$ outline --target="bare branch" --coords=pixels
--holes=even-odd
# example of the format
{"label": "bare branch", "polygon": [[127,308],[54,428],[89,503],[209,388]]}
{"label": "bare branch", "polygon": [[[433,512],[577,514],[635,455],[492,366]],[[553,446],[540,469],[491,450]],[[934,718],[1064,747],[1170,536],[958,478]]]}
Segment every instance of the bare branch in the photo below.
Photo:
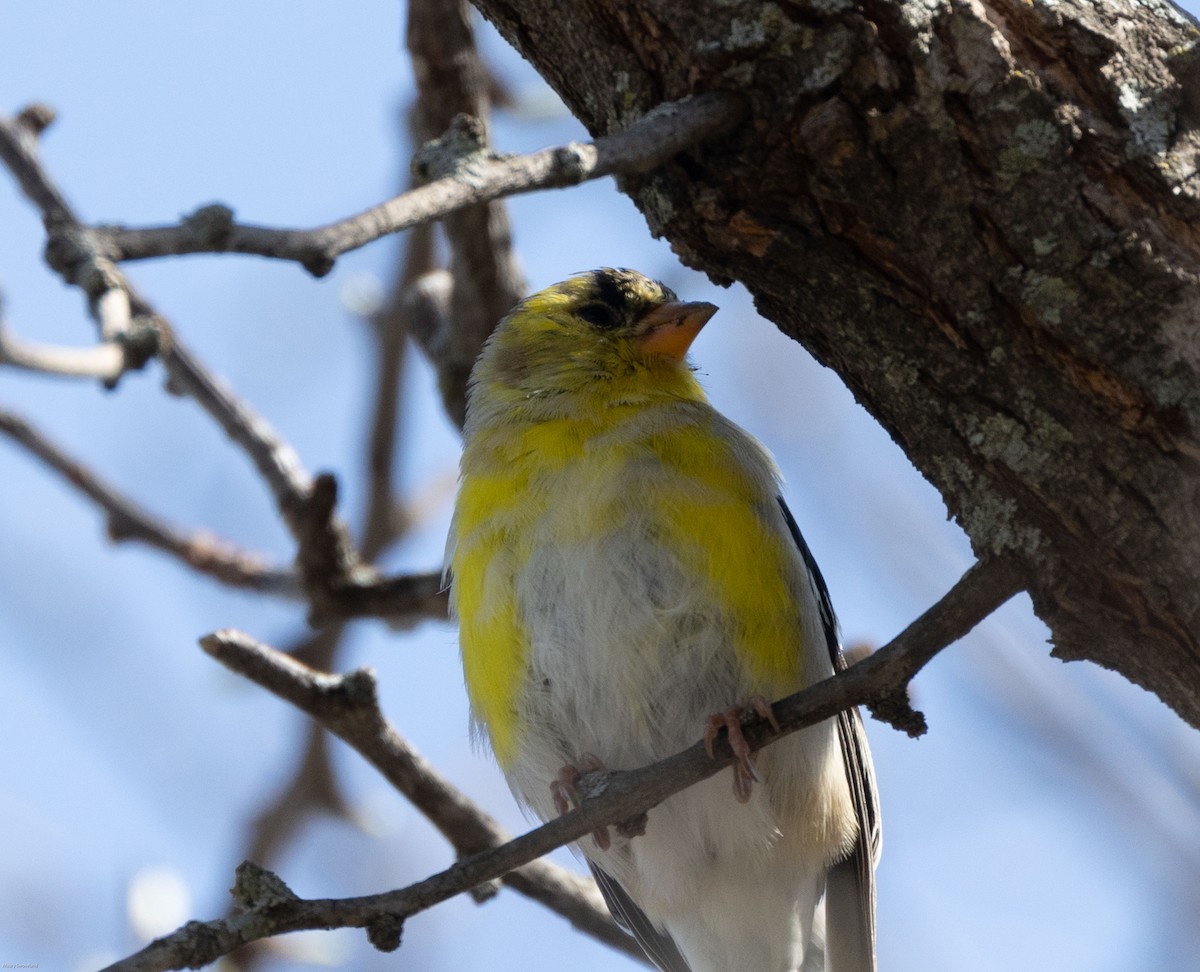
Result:
{"label": "bare branch", "polygon": [[[431,170],[441,175],[448,155],[451,172],[460,168],[462,158],[490,157],[488,76],[476,48],[470,8],[465,0],[412,0],[408,5],[407,41],[418,91],[414,118],[420,140],[426,144],[413,160],[414,173]],[[505,202],[495,199],[449,214],[440,222],[450,250],[451,289],[443,353],[437,361],[440,393],[449,416],[461,427],[465,417],[466,387],[471,370],[484,342],[498,321],[524,296],[526,285],[513,251],[511,230]],[[445,132],[439,140],[428,141]]]}
{"label": "bare branch", "polygon": [[[723,735],[716,740],[714,759],[708,756],[703,741],[651,766],[628,772],[587,774],[583,779],[583,805],[514,840],[472,854],[441,873],[397,891],[349,899],[303,900],[287,892],[232,919],[191,923],[109,968],[105,972],[145,972],[202,965],[246,942],[289,931],[314,928],[365,927],[375,947],[396,948],[404,918],[481,883],[495,879],[601,827],[638,818],[667,797],[718,772],[734,760]],[[902,698],[908,682],[935,654],[964,634],[1025,586],[1020,573],[1010,561],[1000,558],[976,564],[943,598],[880,651],[843,672],[773,704],[780,732],[759,716],[745,719],[744,735],[754,751],[791,732],[822,721],[851,706],[883,701],[908,714],[900,726],[910,733],[924,729]],[[413,756],[395,748],[403,745],[378,714],[373,676],[363,668],[342,677],[315,672],[239,633],[224,630],[202,640],[203,647],[214,657],[310,712],[376,763],[396,786],[413,789],[412,801],[437,803],[445,795],[434,786],[429,800],[421,791],[432,783],[426,774],[409,775]],[[460,816],[456,802],[439,809],[448,820]],[[361,720],[367,731],[349,728]]]}
{"label": "bare branch", "polygon": [[[260,644],[239,633],[226,631],[204,638],[200,644],[219,661],[306,712],[355,749],[440,830],[460,856],[503,845],[512,837],[479,807],[448,783],[386,722],[379,707],[373,674],[362,669],[345,676],[332,676],[313,669],[290,656]],[[568,918],[576,927],[632,955],[640,954],[635,944],[613,924],[591,882],[546,862],[532,862],[520,871],[504,877],[505,882]]]}
{"label": "bare branch", "polygon": [[[865,695],[854,693],[852,704],[866,705],[874,717],[914,737],[924,734],[927,728],[923,715],[910,707],[907,697],[907,686],[915,675],[940,651],[962,638],[984,619],[1025,588],[1024,577],[1015,559],[995,557],[975,564],[959,579],[951,590],[882,649],[852,666],[842,676],[855,675],[864,686],[879,685]],[[786,716],[778,707],[775,713],[782,723]]]}
{"label": "bare branch", "polygon": [[[322,624],[332,621],[368,617],[379,618],[402,628],[422,619],[448,619],[448,599],[441,570],[426,573],[376,577],[362,582],[351,580],[333,584],[321,593],[319,611],[312,619]],[[313,611],[317,612],[319,607],[314,603]]]}
{"label": "bare branch", "polygon": [[126,370],[124,348],[113,342],[105,342],[86,348],[61,347],[25,341],[13,335],[0,318],[0,364],[39,373],[64,377],[98,379],[106,383],[114,383]]}
{"label": "bare branch", "polygon": [[302,531],[300,513],[312,487],[312,481],[294,449],[282,439],[270,424],[253,410],[246,401],[236,396],[223,381],[202,365],[172,332],[168,332],[159,355],[168,373],[170,390],[193,398],[249,458],[267,485],[289,529],[298,540]]}
{"label": "bare branch", "polygon": [[237,549],[234,545],[207,532],[187,533],[167,524],[106,483],[85,466],[67,454],[24,420],[10,413],[0,412],[0,431],[46,464],[77,490],[95,502],[106,513],[108,535],[114,542],[133,541],[144,543],[177,558],[188,566],[227,585],[296,598],[301,594],[297,577],[293,572],[269,566],[267,557]]}
{"label": "bare branch", "polygon": [[[25,107],[14,120],[0,114],[0,158],[14,175],[23,193],[42,213],[47,226],[55,222],[71,223],[77,221],[67,201],[45,177],[37,158],[37,137],[54,119],[54,110],[48,106],[38,104]],[[41,118],[41,123],[31,124],[30,119]]]}
{"label": "bare branch", "polygon": [[[361,536],[362,559],[371,562],[409,528],[409,515],[396,506],[393,472],[403,398],[401,392],[410,316],[405,296],[415,280],[433,266],[433,225],[416,226],[406,239],[402,264],[388,300],[369,319],[373,341],[369,357],[376,370],[366,461],[368,492]],[[320,723],[309,719],[303,745],[289,782],[269,798],[252,822],[243,858],[268,867],[314,814],[331,813],[347,818],[352,815],[339,789],[330,758],[327,733]],[[332,669],[347,626],[339,619],[303,637],[287,654],[317,669]],[[268,952],[268,942],[242,948],[227,960],[235,970],[255,969]],[[438,616],[446,617],[445,604],[438,604]],[[237,904],[232,901],[229,915],[237,914]]]}
{"label": "bare branch", "polygon": [[[353,813],[342,794],[332,763],[327,730],[316,720],[305,720],[303,741],[288,781],[266,799],[251,821],[242,860],[263,867],[271,866],[314,816],[326,814],[342,819],[353,820]],[[336,623],[305,634],[292,643],[285,653],[304,665],[327,671],[332,668],[346,630],[345,624]],[[248,972],[259,967],[273,949],[273,941],[261,940],[240,948],[225,960],[230,972]],[[234,895],[224,916],[228,919],[238,915],[243,905],[238,895]]]}
{"label": "bare branch", "polygon": [[414,228],[407,238],[401,269],[386,302],[371,318],[377,345],[372,356],[377,368],[367,459],[368,494],[361,540],[363,557],[372,562],[395,539],[407,530],[408,518],[397,509],[393,477],[393,467],[398,446],[398,431],[402,406],[401,384],[409,336],[412,330],[412,315],[408,308],[407,295],[419,279],[433,267],[433,227],[428,223]]}
{"label": "bare branch", "polygon": [[312,229],[282,229],[235,222],[231,209],[208,206],[176,225],[142,228],[99,226],[91,229],[96,247],[118,261],[194,253],[238,252],[299,262],[316,277],[329,273],[337,257],[380,238],[473,205],[516,194],[574,185],[608,175],[650,172],[693,144],[727,133],[746,116],[743,98],[727,92],[711,92],[660,105],[622,132],[598,139],[595,143],[571,143],[520,156],[481,155],[458,159],[455,171],[354,216]]}
{"label": "bare branch", "polygon": [[[41,211],[48,236],[47,260],[67,281],[80,287],[87,296],[90,310],[108,350],[100,354],[101,362],[92,362],[93,367],[104,365],[103,381],[113,387],[125,371],[141,368],[156,348],[157,334],[146,320],[135,320],[131,308],[131,293],[127,286],[122,286],[119,272],[110,258],[96,247],[63,196],[46,175],[37,156],[37,137],[53,121],[54,113],[48,106],[37,104],[25,108],[14,120],[0,115],[0,157],[14,175],[23,192]],[[115,352],[121,355],[121,365],[114,372],[108,359]]]}
{"label": "bare branch", "polygon": [[[83,226],[39,162],[29,125],[0,116],[0,156],[13,172],[26,195],[40,207],[48,233],[46,260],[67,282],[83,289],[89,299],[89,308],[106,341],[117,339],[127,354],[123,370],[143,364],[147,353],[156,352],[168,373],[170,390],[193,397],[248,456],[267,484],[286,523],[299,543],[316,534],[311,517],[311,480],[295,452],[264,419],[213,375],[187,350],[168,324],[134,289],[114,263],[100,236]],[[338,535],[337,543],[345,553],[345,577],[359,566],[344,525],[329,510],[326,533]]]}
{"label": "bare branch", "polygon": [[332,476],[324,474],[318,476],[297,514],[298,566],[310,607],[310,622],[316,627],[334,620],[368,616],[381,617],[403,626],[426,617],[447,618],[447,602],[440,572],[381,578],[372,566],[360,562],[345,533],[333,516],[337,498],[337,484]]}
{"label": "bare branch", "polygon": [[[268,557],[240,549],[235,545],[206,531],[185,532],[148,512],[67,453],[19,416],[0,410],[0,432],[45,463],[75,489],[95,502],[107,515],[107,533],[114,542],[138,541],[170,555],[195,570],[227,585],[297,599],[304,595],[297,573],[270,565]],[[400,628],[424,619],[446,619],[447,601],[440,572],[377,577],[373,571],[358,570],[352,575],[327,576],[326,586],[313,595],[314,612],[320,604],[320,621],[341,621],[362,617],[380,618]]]}
{"label": "bare branch", "polygon": [[[406,237],[401,266],[386,302],[368,318],[373,342],[369,356],[376,373],[365,464],[368,487],[360,541],[363,560],[372,562],[409,528],[410,516],[396,505],[393,472],[403,405],[402,384],[411,314],[406,297],[414,282],[433,267],[433,224],[421,224]],[[349,815],[331,764],[326,730],[319,722],[309,721],[304,743],[289,783],[270,799],[252,821],[245,859],[269,866],[311,815],[323,812]],[[295,644],[288,654],[318,669],[332,668],[347,626],[338,616]],[[239,970],[257,967],[267,948],[243,947],[228,961]],[[337,606],[337,598],[328,597],[322,602],[328,608]],[[435,606],[439,617],[447,615],[443,602]],[[376,597],[371,606],[380,607]]]}
{"label": "bare branch", "polygon": [[[0,364],[38,373],[65,377],[98,379],[111,387],[127,369],[143,366],[149,357],[148,353],[136,362],[128,353],[130,349],[120,332],[114,338],[88,348],[75,348],[42,344],[23,340],[11,333],[7,326],[3,296],[0,292]],[[113,312],[121,308],[111,302],[105,305],[104,313],[111,319]],[[128,300],[122,305],[128,319]]]}

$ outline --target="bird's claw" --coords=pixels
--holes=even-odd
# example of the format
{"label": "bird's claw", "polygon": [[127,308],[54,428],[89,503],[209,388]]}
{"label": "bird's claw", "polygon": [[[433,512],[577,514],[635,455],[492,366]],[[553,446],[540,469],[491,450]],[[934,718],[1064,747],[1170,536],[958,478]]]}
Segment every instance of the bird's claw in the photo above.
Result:
{"label": "bird's claw", "polygon": [[[566,764],[560,770],[557,779],[549,783],[556,811],[561,815],[580,805],[580,799],[578,786],[583,774],[606,771],[606,766],[592,753],[584,753],[576,764]],[[608,850],[612,843],[606,826],[593,831],[592,839],[600,850]]]}
{"label": "bird's claw", "polygon": [[714,757],[714,742],[721,729],[725,728],[729,746],[735,758],[733,766],[734,778],[733,788],[735,797],[741,804],[749,801],[754,783],[761,781],[752,763],[752,751],[743,733],[742,724],[743,715],[752,711],[768,721],[777,732],[780,727],[769,702],[760,694],[748,699],[744,706],[734,706],[706,718],[705,748],[710,758]]}

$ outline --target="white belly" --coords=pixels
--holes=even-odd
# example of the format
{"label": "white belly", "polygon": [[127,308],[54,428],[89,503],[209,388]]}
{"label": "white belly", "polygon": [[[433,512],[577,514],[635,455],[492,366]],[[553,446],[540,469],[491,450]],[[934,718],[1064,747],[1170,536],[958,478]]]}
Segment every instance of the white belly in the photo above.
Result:
{"label": "white belly", "polygon": [[[597,544],[571,546],[569,524],[549,522],[540,525],[555,542],[537,545],[516,592],[530,641],[528,680],[521,701],[522,738],[508,776],[516,794],[542,819],[555,815],[550,785],[562,768],[592,753],[610,770],[637,768],[679,751],[703,736],[706,716],[743,702],[763,689],[748,678],[730,648],[730,619],[686,578],[675,554],[654,543],[655,527],[644,511],[632,510]],[[631,841],[614,836],[612,849],[602,853],[588,837],[580,849],[623,886],[651,919],[668,929],[698,972],[752,969],[769,972],[794,968],[808,936],[826,865],[846,844],[845,821],[853,820],[833,724],[826,722],[775,744],[754,757],[761,780],[747,805],[736,802],[730,769],[671,798],[650,812],[646,833]],[[832,669],[827,657],[815,657],[809,669],[823,675]],[[558,514],[570,518],[569,503]]]}

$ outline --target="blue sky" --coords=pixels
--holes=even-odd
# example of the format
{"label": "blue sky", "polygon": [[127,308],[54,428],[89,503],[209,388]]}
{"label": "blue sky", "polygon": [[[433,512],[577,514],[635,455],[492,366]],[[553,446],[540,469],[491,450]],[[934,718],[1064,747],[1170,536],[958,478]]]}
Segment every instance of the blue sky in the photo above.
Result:
{"label": "blue sky", "polygon": [[[199,635],[229,625],[283,647],[305,630],[302,608],[227,590],[144,548],[108,544],[98,512],[6,440],[0,439],[0,637],[6,704],[0,708],[0,834],[0,961],[67,970],[92,969],[141,945],[127,905],[133,887],[200,919],[221,914],[251,818],[291,771],[304,720],[284,704],[222,670],[195,646]],[[1022,597],[932,664],[913,686],[932,731],[918,742],[870,724],[886,819],[879,910],[882,968],[892,970],[1111,972],[1185,967],[1195,957],[1200,843],[1196,735],[1149,695],[1094,667],[1049,659],[1044,630]],[[119,3],[60,5],[12,2],[0,40],[0,112],[46,100],[60,115],[42,143],[45,164],[85,219],[139,224],[172,220],[206,202],[223,200],[249,221],[302,226],[333,220],[393,194],[408,164],[397,121],[412,92],[400,3]],[[828,579],[847,639],[882,644],[949,587],[971,561],[968,545],[936,494],[830,372],[756,315],[744,291],[717,289],[650,238],[635,208],[608,181],[511,201],[516,245],[531,288],[598,265],[632,265],[722,309],[697,342],[693,356],[716,404],[778,454],[792,507]],[[346,257],[318,282],[294,266],[229,256],[163,260],[129,267],[131,276],[203,359],[268,418],[297,449],[307,468],[338,473],[351,522],[361,513],[363,426],[370,378],[366,332],[348,297],[389,279],[399,241],[386,240]],[[0,372],[0,408],[19,412],[157,514],[287,560],[290,542],[251,467],[190,401],[165,396],[154,366],[108,393],[91,384]],[[298,936],[270,968],[453,969],[476,967],[481,941],[495,970],[570,966],[578,972],[636,966],[572,932],[563,921],[507,891],[483,907],[460,898],[410,920],[400,952],[380,956],[355,932]],[[353,627],[339,665],[375,668],[386,713],[418,749],[515,831],[525,824],[488,757],[471,751],[453,629],[432,622],[404,635],[366,621]],[[339,746],[335,765],[357,821],[318,820],[275,866],[300,895],[370,894],[414,881],[451,862],[447,845],[363,763]],[[9,327],[26,338],[81,346],[93,338],[80,296],[41,265],[41,223],[5,175],[0,178],[0,276]],[[453,493],[457,435],[439,412],[426,368],[412,360],[400,480],[423,517],[386,564],[391,569],[438,567]],[[584,136],[533,72],[486,28],[480,35],[485,55],[519,95],[520,109],[495,120],[496,147],[519,152]]]}

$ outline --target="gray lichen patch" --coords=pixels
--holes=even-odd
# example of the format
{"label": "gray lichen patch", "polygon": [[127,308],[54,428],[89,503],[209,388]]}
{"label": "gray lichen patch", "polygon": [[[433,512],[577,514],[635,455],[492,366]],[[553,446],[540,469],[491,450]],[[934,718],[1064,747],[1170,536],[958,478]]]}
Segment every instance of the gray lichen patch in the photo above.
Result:
{"label": "gray lichen patch", "polygon": [[1153,88],[1146,88],[1134,80],[1120,83],[1118,102],[1122,114],[1128,123],[1131,139],[1126,145],[1126,155],[1130,158],[1165,154],[1169,147],[1175,119],[1175,109],[1168,101],[1163,91]]}
{"label": "gray lichen patch", "polygon": [[1022,176],[1041,170],[1047,161],[1061,153],[1066,145],[1058,126],[1053,122],[1042,119],[1032,119],[1018,124],[1013,130],[1011,143],[1000,152],[997,169],[999,177],[1006,185],[1014,185]]}
{"label": "gray lichen patch", "polygon": [[1079,301],[1079,296],[1075,289],[1066,281],[1058,277],[1045,275],[1031,270],[1024,274],[1021,292],[1022,302],[1032,310],[1040,322],[1048,326],[1056,326],[1062,323],[1064,311],[1075,306]]}

